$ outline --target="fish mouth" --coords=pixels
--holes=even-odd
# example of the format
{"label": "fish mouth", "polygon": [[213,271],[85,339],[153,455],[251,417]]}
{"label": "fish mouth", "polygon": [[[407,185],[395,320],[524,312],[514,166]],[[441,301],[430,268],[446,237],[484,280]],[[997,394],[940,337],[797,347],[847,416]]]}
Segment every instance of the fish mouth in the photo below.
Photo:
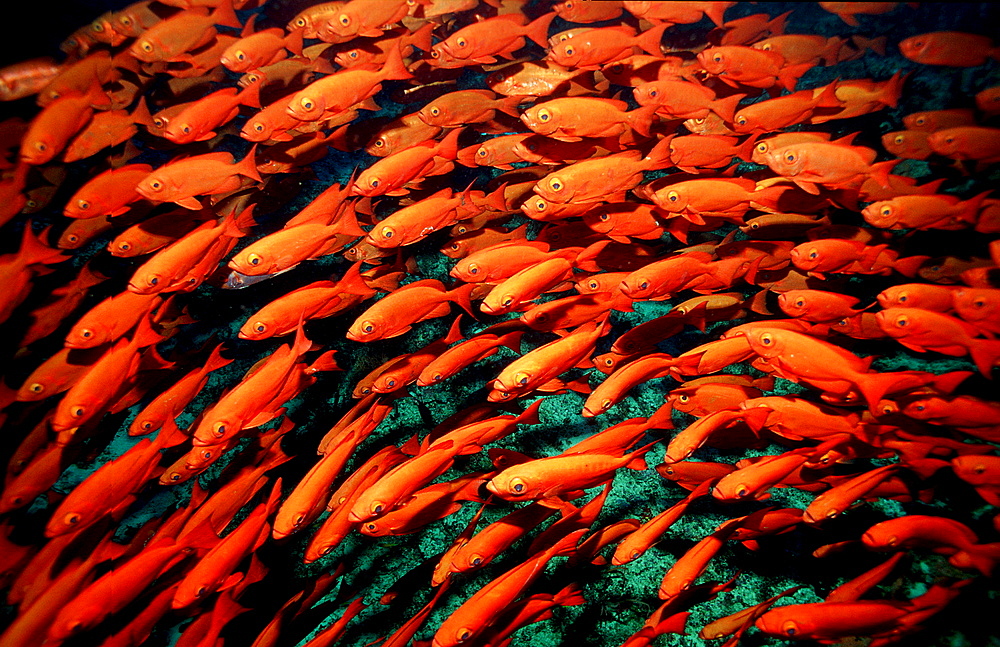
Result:
{"label": "fish mouth", "polygon": [[492,480],[486,483],[485,487],[488,491],[496,496],[503,498],[503,496]]}

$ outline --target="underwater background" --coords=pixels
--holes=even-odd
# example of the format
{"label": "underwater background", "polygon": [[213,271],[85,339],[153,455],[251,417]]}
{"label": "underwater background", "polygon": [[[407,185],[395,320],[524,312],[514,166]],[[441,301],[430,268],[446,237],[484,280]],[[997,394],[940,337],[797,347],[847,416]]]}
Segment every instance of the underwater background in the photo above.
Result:
{"label": "underwater background", "polygon": [[[283,626],[276,645],[300,645],[341,616],[351,600],[362,597],[367,606],[348,625],[338,645],[375,645],[420,610],[434,594],[429,575],[438,557],[467,526],[482,504],[466,501],[457,512],[405,536],[369,537],[353,532],[329,554],[306,565],[304,550],[327,513],[289,538],[266,541],[255,551],[267,574],[243,592],[238,604],[248,610],[221,629],[226,645],[251,645],[286,601],[328,573],[339,573],[328,593]],[[754,547],[731,541],[710,561],[698,582],[735,582],[710,600],[691,605],[685,633],[654,639],[660,645],[723,644],[697,636],[705,624],[795,587],[778,605],[820,602],[833,588],[883,562],[887,556],[855,545],[818,559],[812,553],[821,546],[858,539],[874,523],[906,515],[945,516],[967,525],[983,543],[999,542],[996,513],[965,481],[940,472],[918,486],[925,496],[869,501],[820,526],[797,525],[791,532],[761,538]],[[176,420],[185,429],[260,361],[292,341],[290,337],[257,341],[237,338],[240,327],[265,304],[310,282],[341,277],[354,259],[345,251],[306,261],[271,279],[231,290],[225,264],[201,286],[176,298],[188,317],[156,351],[177,366],[133,405],[103,418],[47,493],[1,517],[13,545],[43,546],[45,525],[59,501],[92,473],[140,442],[127,430],[147,402],[223,343],[229,364],[211,373],[204,388]],[[857,132],[854,145],[871,147],[889,160],[879,141],[883,134],[903,129],[902,117],[916,111],[974,107],[974,94],[1000,83],[1000,63],[995,59],[974,68],[921,65],[900,55],[897,42],[916,34],[947,30],[997,36],[1000,7],[993,3],[905,3],[883,15],[860,15],[854,27],[813,3],[737,3],[725,12],[726,21],[763,12],[775,17],[789,11],[784,32],[888,39],[884,54],[866,50],[858,59],[809,69],[795,88],[816,88],[838,79],[887,80],[899,71],[908,75],[898,105],[861,116],[807,127],[839,138]],[[551,618],[518,631],[510,645],[620,645],[662,604],[656,593],[664,574],[688,549],[727,520],[769,507],[804,509],[817,495],[795,487],[774,487],[768,499],[726,504],[707,496],[695,500],[664,538],[638,559],[622,566],[555,559],[529,591],[554,593],[575,582],[586,602],[554,609]],[[295,427],[281,438],[281,448],[292,459],[273,470],[264,497],[279,476],[286,496],[316,463],[318,440],[358,402],[351,394],[359,380],[390,359],[420,349],[445,336],[456,314],[419,323],[404,335],[368,343],[350,341],[345,333],[371,301],[333,317],[307,322],[304,333],[318,348],[335,350],[339,371],[318,372],[314,383],[284,406]],[[122,292],[145,258],[114,258],[105,249],[121,229],[112,227],[74,250],[50,274],[35,276],[31,293],[5,324],[0,349],[6,387],[17,390],[35,368],[58,351],[74,320],[105,298]],[[971,579],[955,600],[897,644],[959,647],[1000,646],[995,616],[998,588],[994,578],[954,567],[943,555],[915,548],[867,598],[909,601],[943,578]],[[594,418],[580,415],[586,392],[529,394],[514,413],[542,397],[538,424],[526,425],[490,446],[538,457],[555,455],[582,439],[629,419],[650,417],[681,382],[665,376],[640,383],[608,411]],[[485,401],[490,384],[517,353],[504,348],[447,381],[398,392],[388,414],[347,462],[335,486],[380,449],[426,434],[457,411]],[[230,255],[279,228],[333,183],[347,184],[352,174],[376,161],[363,150],[329,150],[323,158],[287,174],[270,176],[254,215],[256,224]],[[647,454],[648,469],[619,469],[594,528],[629,519],[648,520],[689,493],[656,472],[668,439],[696,419],[675,410],[672,429],[653,429],[637,446],[662,438]],[[829,340],[861,357],[878,356],[872,367],[880,371],[974,372],[958,392],[998,401],[997,382],[979,374],[969,358],[908,351],[891,339],[856,340],[831,334]],[[460,89],[485,87],[487,72],[471,65],[444,82],[407,94],[411,81],[387,81],[375,98],[381,111],[360,111],[347,132],[364,146],[392,117],[415,112],[439,94]],[[211,494],[252,441],[247,438],[197,477],[176,486],[147,482],[115,532],[118,541],[190,500],[193,480]],[[70,223],[61,210],[74,192],[105,165],[106,154],[66,165],[45,206],[3,224],[0,254],[16,253],[26,225],[55,241]],[[58,44],[80,25],[81,12],[92,7],[90,18],[125,5],[75,3],[71,10],[51,6],[22,23],[36,37],[32,51],[5,43],[2,65],[42,54],[58,57]],[[904,159],[892,172],[925,183],[942,178],[940,192],[966,199],[998,186],[1000,168]],[[23,348],[19,343],[31,322],[30,315],[56,288],[69,282],[86,265],[105,276],[54,333]],[[908,255],[926,255],[936,260],[987,258],[995,234],[964,229],[893,232]],[[407,268],[402,283],[431,278],[453,285],[449,272],[457,260],[441,253],[457,232],[442,229],[376,263]],[[416,637],[427,640],[455,608],[492,579],[527,558],[528,538],[480,571],[456,577]],[[13,402],[4,409],[2,456],[5,465],[59,397],[35,402]],[[656,345],[657,351],[674,357],[717,338],[734,325],[767,317],[744,309],[737,318],[687,327]],[[596,353],[607,353],[613,340],[638,325],[664,315],[694,293],[684,293],[665,301],[636,301],[632,312],[612,310],[609,334],[598,342]],[[141,645],[179,645],[192,617],[212,613],[213,597],[188,610],[166,613]],[[426,195],[441,188],[491,190],[499,168],[457,166],[450,173],[428,179]],[[698,449],[695,460],[726,462],[784,452],[788,444],[754,442]],[[65,641],[66,645],[96,645],[148,605],[161,582],[95,629]],[[702,48],[715,26],[706,17],[696,24],[669,27],[661,42],[667,54]],[[851,275],[836,288],[868,305],[884,289],[907,280],[894,275]],[[283,26],[310,3],[286,1],[236,12],[242,22],[257,12],[256,28]],[[180,148],[141,129],[131,140],[139,152],[129,163],[165,164]],[[691,245],[718,241],[737,228],[727,223],[715,231],[690,232],[686,245],[669,234],[643,242],[660,255]],[[486,451],[457,458],[446,479],[494,469]],[[234,131],[191,151],[226,150],[241,160],[252,147]],[[530,240],[552,226],[513,211],[489,225],[511,229],[525,225]],[[510,316],[477,314],[476,320],[463,313],[460,324],[465,339]],[[31,119],[38,110],[31,98],[0,105],[0,115]],[[817,399],[806,386],[779,377],[765,395],[801,394]],[[526,330],[521,341],[521,355],[557,338],[552,332]],[[480,528],[512,511],[512,505],[492,499],[481,514]],[[889,464],[892,459],[860,458],[840,466],[845,475]],[[827,213],[835,224],[866,226],[859,212],[835,207]],[[791,644],[751,628],[738,643],[745,646]],[[606,377],[595,369],[576,368],[563,379],[584,378],[594,388]],[[384,218],[403,202],[390,196],[376,203],[375,216]],[[459,138],[462,148],[489,139],[472,125]],[[724,373],[765,376],[747,361],[726,367]],[[758,174],[767,167],[737,160],[734,175]],[[0,609],[0,628],[14,621],[19,607],[11,603]],[[546,12],[551,3],[530,1],[523,9],[532,19]],[[761,288],[744,283],[732,287],[749,300]],[[539,59],[546,51],[530,42],[519,54]],[[232,529],[258,504],[257,498],[234,516]],[[549,35],[577,25],[555,18]],[[164,98],[159,78],[142,93]],[[606,96],[619,92],[635,108],[627,87],[611,86]],[[182,448],[170,448],[160,465],[176,461]],[[229,73],[217,87],[234,86],[239,74]],[[385,605],[379,599],[396,586],[402,591]],[[575,503],[581,506],[601,491],[595,487]],[[771,319],[783,316],[770,295]],[[279,429],[283,419],[274,419],[262,429]],[[647,182],[670,171],[646,172]],[[2,574],[9,587],[18,570]],[[235,120],[237,132],[252,110]],[[841,644],[868,644],[864,636]]]}

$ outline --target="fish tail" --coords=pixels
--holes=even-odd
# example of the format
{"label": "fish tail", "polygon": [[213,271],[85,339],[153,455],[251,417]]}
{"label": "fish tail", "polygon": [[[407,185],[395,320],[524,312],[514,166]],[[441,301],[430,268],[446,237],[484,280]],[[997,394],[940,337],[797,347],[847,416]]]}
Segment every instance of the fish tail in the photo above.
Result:
{"label": "fish tail", "polygon": [[471,295],[478,285],[474,283],[462,285],[447,293],[447,298],[460,306],[471,316],[475,319],[475,315],[471,301]]}
{"label": "fish tail", "polygon": [[399,46],[390,48],[388,55],[381,74],[381,78],[385,79],[400,80],[411,79],[413,76],[406,67]]}
{"label": "fish tail", "polygon": [[547,47],[548,42],[548,29],[550,24],[556,15],[554,12],[549,12],[528,24],[525,28],[525,36],[537,44],[542,47]]}
{"label": "fish tail", "polygon": [[242,27],[235,13],[233,5],[233,0],[223,0],[210,15],[214,19],[214,24],[224,26],[236,28],[242,28]]}
{"label": "fish tail", "polygon": [[896,260],[893,264],[894,269],[901,274],[909,278],[913,278],[919,269],[930,257],[921,255],[922,256],[911,256]]}
{"label": "fish tail", "polygon": [[258,182],[262,182],[263,181],[257,169],[255,158],[257,144],[254,144],[248,153],[238,165],[235,171],[239,174],[250,178]]}
{"label": "fish tail", "polygon": [[640,35],[635,44],[652,56],[662,56],[661,41],[664,32],[669,27],[669,23],[665,22],[645,31]]}
{"label": "fish tail", "polygon": [[1000,340],[977,340],[972,341],[970,345],[970,351],[973,360],[982,375],[988,379],[992,379],[992,372],[1000,360]]}
{"label": "fish tail", "polygon": [[728,123],[732,123],[738,105],[741,99],[745,97],[745,94],[735,94],[721,99],[717,99],[711,102],[709,109],[721,118]]}

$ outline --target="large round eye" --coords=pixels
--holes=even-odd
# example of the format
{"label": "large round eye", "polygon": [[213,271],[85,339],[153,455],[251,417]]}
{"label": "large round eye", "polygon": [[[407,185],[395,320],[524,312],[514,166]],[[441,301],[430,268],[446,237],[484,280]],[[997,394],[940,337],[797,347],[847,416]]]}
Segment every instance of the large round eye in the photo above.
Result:
{"label": "large round eye", "polygon": [[522,372],[520,372],[514,375],[514,382],[519,385],[526,385],[529,380],[529,374]]}
{"label": "large round eye", "polygon": [[250,265],[255,266],[259,265],[263,259],[256,253],[252,253],[247,256],[247,260]]}
{"label": "large round eye", "polygon": [[796,301],[794,305],[799,308],[803,308],[805,304],[805,300],[801,297],[799,297]]}
{"label": "large round eye", "polygon": [[639,289],[642,290],[646,290],[650,287],[648,281],[642,281],[639,285]]}
{"label": "large round eye", "polygon": [[809,259],[814,260],[819,257],[818,250],[814,248],[809,251],[808,256]]}
{"label": "large round eye", "polygon": [[386,385],[390,389],[395,387],[396,383],[396,381],[395,380],[391,378],[387,380]]}
{"label": "large round eye", "polygon": [[377,178],[372,178],[369,182],[371,188],[376,188],[379,186],[380,182],[381,181]]}
{"label": "large round eye", "polygon": [[920,126],[921,126],[925,125],[926,121],[926,117],[922,115],[922,116],[917,117],[914,121],[915,125]]}
{"label": "large round eye", "polygon": [[158,277],[154,275],[155,276],[150,276],[147,280],[148,284],[151,286],[155,286],[157,285],[159,281]]}
{"label": "large round eye", "polygon": [[299,102],[300,106],[307,111],[311,111],[314,107],[314,103],[311,99],[307,97],[303,97]]}
{"label": "large round eye", "polygon": [[547,122],[552,116],[549,110],[544,108],[538,110],[537,115],[537,119],[542,122]]}
{"label": "large round eye", "polygon": [[264,131],[264,126],[261,122],[256,122],[253,124],[253,128],[256,132],[260,133]]}
{"label": "large round eye", "polygon": [[256,322],[253,327],[253,330],[258,333],[264,333],[267,328],[266,324],[263,322]]}
{"label": "large round eye", "polygon": [[213,435],[218,438],[222,438],[225,434],[226,428],[224,423],[219,423],[213,431]]}
{"label": "large round eye", "polygon": [[33,383],[28,386],[28,390],[35,394],[38,394],[43,392],[45,388],[43,384],[39,383]]}
{"label": "large round eye", "polygon": [[561,191],[563,188],[563,184],[560,178],[554,177],[549,180],[548,184],[550,188],[554,191]]}
{"label": "large round eye", "polygon": [[782,631],[785,635],[790,636],[794,636],[798,633],[798,629],[796,624],[793,620],[789,620],[784,623],[782,627]]}
{"label": "large round eye", "polygon": [[441,380],[443,376],[439,373],[435,373],[431,378],[430,382],[436,382]]}
{"label": "large round eye", "polygon": [[242,51],[236,51],[235,56],[236,60],[241,61],[241,62],[245,60],[246,56],[244,52]]}
{"label": "large round eye", "polygon": [[200,586],[194,593],[195,598],[200,598],[205,594],[207,590],[205,586]]}
{"label": "large round eye", "polygon": [[68,242],[72,244],[76,244],[79,240],[79,235],[75,234],[70,234],[67,238]]}
{"label": "large round eye", "polygon": [[35,141],[35,147],[39,152],[43,152],[47,150],[47,145],[45,142],[41,141],[37,141],[36,143]]}
{"label": "large round eye", "polygon": [[772,47],[771,43],[766,43],[762,45],[760,49],[764,51],[771,51]]}
{"label": "large round eye", "polygon": [[472,632],[468,629],[464,628],[459,630],[456,634],[456,638],[459,643],[463,642],[467,640],[472,636]]}
{"label": "large round eye", "polygon": [[603,222],[610,220],[610,215],[607,213],[604,213],[600,214],[599,219]]}
{"label": "large round eye", "polygon": [[139,426],[142,430],[147,431],[151,429],[153,425],[154,424],[150,421],[146,420],[147,421],[142,421]]}
{"label": "large round eye", "polygon": [[369,333],[373,332],[375,327],[372,322],[366,321],[362,323],[361,329],[365,333]]}
{"label": "large round eye", "polygon": [[439,116],[441,111],[440,110],[437,106],[432,106],[429,110],[430,114],[435,117]]}
{"label": "large round eye", "polygon": [[984,308],[987,304],[984,298],[981,297],[974,300],[972,304],[974,308],[980,309]]}
{"label": "large round eye", "polygon": [[574,49],[571,45],[564,48],[564,52],[566,56],[571,56],[575,53]]}
{"label": "large round eye", "polygon": [[386,239],[392,238],[395,234],[393,228],[389,227],[383,227],[381,231],[381,235]]}
{"label": "large round eye", "polygon": [[71,416],[78,418],[84,416],[86,412],[85,408],[81,406],[78,406],[71,411]]}
{"label": "large round eye", "polygon": [[526,489],[526,485],[522,479],[516,477],[511,479],[509,483],[509,489],[513,492],[517,494],[523,493]]}
{"label": "large round eye", "polygon": [[348,53],[348,57],[355,60],[358,58],[359,54],[358,50],[353,50]]}
{"label": "large round eye", "polygon": [[180,473],[176,472],[172,472],[168,475],[168,479],[171,481],[177,481],[181,480],[182,476]]}
{"label": "large round eye", "polygon": [[80,331],[80,336],[85,339],[89,339],[92,337],[93,333],[90,329],[84,329]]}
{"label": "large round eye", "polygon": [[794,152],[790,152],[786,154],[785,158],[787,162],[793,162],[796,160],[796,156]]}
{"label": "large round eye", "polygon": [[159,181],[157,180],[153,180],[155,181],[150,182],[149,186],[151,190],[155,191],[159,191],[163,189],[163,184]]}
{"label": "large round eye", "polygon": [[713,57],[713,61],[716,63],[721,63],[723,59],[722,55],[718,53],[716,53]]}
{"label": "large round eye", "polygon": [[470,555],[469,564],[472,566],[478,566],[482,564],[483,560],[482,556],[477,554]]}
{"label": "large round eye", "polygon": [[649,97],[654,98],[658,96],[658,89],[654,88],[651,88],[647,93]]}
{"label": "large round eye", "polygon": [[893,139],[894,144],[898,145],[902,145],[904,143],[905,139],[904,135],[900,134]]}
{"label": "large round eye", "polygon": [[773,336],[769,333],[764,333],[760,335],[760,343],[764,346],[771,346],[773,343]]}
{"label": "large round eye", "polygon": [[72,526],[77,524],[81,519],[81,515],[78,513],[69,513],[64,516],[63,520],[64,524]]}
{"label": "large round eye", "polygon": [[536,211],[541,212],[547,209],[547,204],[544,199],[539,198],[535,200],[534,205]]}
{"label": "large round eye", "polygon": [[305,27],[306,25],[306,21],[305,19],[301,17],[294,21],[294,24],[298,27]]}
{"label": "large round eye", "polygon": [[749,494],[749,491],[745,485],[740,485],[735,491],[735,495],[739,498],[743,498]]}
{"label": "large round eye", "polygon": [[153,120],[154,126],[159,129],[163,129],[165,127],[166,123],[161,117],[154,117]]}
{"label": "large round eye", "polygon": [[599,282],[596,280],[591,279],[588,283],[588,287],[593,290],[597,290],[599,287]]}
{"label": "large round eye", "polygon": [[689,396],[685,394],[680,394],[682,395],[678,396],[678,401],[682,403],[685,403],[689,401]]}
{"label": "large round eye", "polygon": [[484,148],[479,148],[476,153],[478,157],[486,158],[488,154],[488,151]]}
{"label": "large round eye", "polygon": [[909,323],[909,319],[908,315],[904,314],[900,314],[895,321],[895,325],[901,328],[907,326]]}
{"label": "large round eye", "polygon": [[903,292],[901,292],[897,297],[897,303],[906,303],[908,299],[908,297],[907,293]]}
{"label": "large round eye", "polygon": [[125,252],[130,251],[131,247],[132,247],[130,243],[124,241],[120,243],[119,243],[118,247],[119,251]]}
{"label": "large round eye", "polygon": [[883,217],[887,217],[891,215],[892,215],[892,207],[889,205],[884,205],[880,211],[880,213]]}
{"label": "large round eye", "polygon": [[247,83],[250,85],[257,83],[260,79],[259,75],[251,73],[246,76]]}
{"label": "large round eye", "polygon": [[345,27],[349,25],[351,21],[350,16],[349,16],[345,14],[341,14],[338,19],[341,25],[345,26]]}
{"label": "large round eye", "polygon": [[474,275],[478,274],[479,270],[478,265],[474,263],[470,263],[468,266],[467,270],[469,274]]}
{"label": "large round eye", "polygon": [[463,48],[467,46],[468,44],[467,39],[464,37],[458,37],[455,42],[455,44],[459,47]]}
{"label": "large round eye", "polygon": [[737,117],[735,121],[737,125],[743,126],[747,124],[747,119],[742,115],[741,115]]}
{"label": "large round eye", "polygon": [[759,143],[758,143],[756,147],[756,151],[763,154],[767,152],[768,148],[768,147],[767,143],[763,142]]}
{"label": "large round eye", "polygon": [[212,450],[211,450],[206,449],[201,451],[199,455],[202,460],[208,460],[212,458],[213,454]]}
{"label": "large round eye", "polygon": [[153,51],[153,47],[151,43],[147,41],[143,41],[140,43],[140,47],[145,53],[150,53]]}
{"label": "large round eye", "polygon": [[679,194],[676,190],[671,190],[667,195],[668,201],[673,202],[677,202],[680,198]]}
{"label": "large round eye", "polygon": [[514,298],[508,295],[502,299],[501,304],[504,307],[509,307],[512,303]]}
{"label": "large round eye", "polygon": [[190,126],[185,124],[185,125],[181,127],[181,131],[185,134],[189,134],[191,132],[191,128]]}
{"label": "large round eye", "polygon": [[370,508],[371,514],[376,515],[381,514],[384,508],[384,504],[380,502],[373,502]]}
{"label": "large round eye", "polygon": [[87,200],[81,199],[77,203],[78,208],[82,211],[85,211],[89,209],[91,205]]}
{"label": "large round eye", "polygon": [[611,399],[604,399],[601,403],[601,408],[602,410],[606,410],[610,408],[614,403]]}

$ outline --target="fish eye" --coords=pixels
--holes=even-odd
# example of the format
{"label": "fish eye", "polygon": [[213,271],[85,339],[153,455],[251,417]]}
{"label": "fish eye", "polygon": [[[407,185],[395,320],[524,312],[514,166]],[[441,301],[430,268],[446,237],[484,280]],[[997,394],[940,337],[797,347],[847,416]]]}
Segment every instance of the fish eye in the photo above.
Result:
{"label": "fish eye", "polygon": [[393,237],[395,233],[391,227],[382,227],[381,233],[384,238],[389,239]]}
{"label": "fish eye", "polygon": [[35,394],[43,392],[45,388],[43,384],[35,382],[29,385],[28,390]]}
{"label": "fish eye", "polygon": [[260,79],[260,77],[256,74],[251,73],[246,76],[247,82],[252,85],[253,84],[257,83]]}
{"label": "fish eye", "polygon": [[246,57],[245,53],[242,51],[237,51],[235,54],[235,58],[239,61],[244,61]]}
{"label": "fish eye", "polygon": [[376,515],[381,514],[384,508],[384,504],[380,502],[374,502],[370,509],[372,514]]}
{"label": "fish eye", "polygon": [[552,116],[550,111],[546,108],[542,108],[538,110],[537,115],[538,120],[542,122],[546,122],[550,120]]}
{"label": "fish eye", "polygon": [[804,299],[800,297],[800,298],[796,300],[795,305],[795,306],[800,308],[804,307],[805,303]]}
{"label": "fish eye", "polygon": [[140,428],[144,430],[148,430],[152,428],[153,423],[151,421],[145,420],[140,423]]}
{"label": "fish eye", "polygon": [[191,128],[189,125],[185,125],[181,127],[181,131],[185,134],[189,134],[191,132]]}
{"label": "fish eye", "polygon": [[607,399],[602,400],[601,404],[601,408],[602,410],[606,410],[610,408],[614,403],[611,399]]}
{"label": "fish eye", "polygon": [[440,51],[435,47],[436,48],[432,49],[431,56],[436,59],[440,58]]}
{"label": "fish eye", "polygon": [[887,205],[883,206],[880,212],[883,217],[886,217],[891,215],[892,214],[892,210],[891,206]]}
{"label": "fish eye", "polygon": [[477,554],[473,554],[470,558],[469,562],[471,566],[478,566],[482,564],[483,560],[482,556]]}
{"label": "fish eye", "polygon": [[207,460],[211,458],[213,454],[214,453],[210,450],[206,449],[207,450],[202,450],[199,455],[203,460]]}
{"label": "fish eye", "polygon": [[467,640],[472,636],[472,632],[468,629],[463,628],[458,631],[456,635],[458,642],[463,642]]}
{"label": "fish eye", "polygon": [[566,46],[564,50],[565,55],[570,56],[571,56],[575,53],[573,47],[571,46]]}
{"label": "fish eye", "polygon": [[808,258],[814,260],[819,257],[818,251],[814,248],[812,249],[811,249],[808,255]]}
{"label": "fish eye", "polygon": [[468,273],[473,275],[478,274],[479,270],[478,266],[474,263],[470,263],[468,266]]}
{"label": "fish eye", "polygon": [[92,337],[93,333],[90,329],[84,329],[80,331],[80,336],[84,338],[84,339],[88,339]]}
{"label": "fish eye", "polygon": [[716,63],[721,63],[723,59],[722,55],[718,53],[716,53],[713,57],[713,61]]}
{"label": "fish eye", "polygon": [[368,321],[363,322],[361,327],[363,332],[370,333],[374,331],[374,325]]}
{"label": "fish eye", "polygon": [[520,373],[515,374],[514,379],[515,383],[522,386],[527,384],[529,380],[529,374],[522,372],[518,372]]}
{"label": "fish eye", "polygon": [[90,208],[91,204],[87,201],[83,199],[79,199],[77,203],[78,208],[82,211],[88,210]]}
{"label": "fish eye", "polygon": [[359,54],[358,50],[353,50],[348,53],[348,57],[349,57],[353,59],[357,59],[359,55]]}
{"label": "fish eye", "polygon": [[952,136],[947,136],[944,141],[945,143],[950,144],[954,142],[954,137]]}
{"label": "fish eye", "polygon": [[70,234],[67,238],[68,242],[75,244],[75,243],[79,242],[79,235],[75,234]]}
{"label": "fish eye", "polygon": [[213,432],[213,436],[214,435],[221,438],[225,433],[225,424],[223,423],[218,424]]}
{"label": "fish eye", "polygon": [[181,478],[181,474],[178,472],[172,472],[168,475],[168,479],[172,481],[179,481]]}
{"label": "fish eye", "polygon": [[797,634],[798,630],[796,623],[790,620],[783,624],[782,629],[783,633],[789,636],[793,636]]}
{"label": "fish eye", "polygon": [[386,385],[389,389],[395,387],[396,383],[397,382],[393,379],[391,378],[387,380]]}
{"label": "fish eye", "polygon": [[689,396],[685,394],[683,394],[678,397],[678,401],[682,403],[685,403],[689,401]]}
{"label": "fish eye", "polygon": [[294,24],[299,27],[304,27],[306,26],[306,22],[304,18],[297,18],[299,19],[295,20]]}
{"label": "fish eye", "polygon": [[152,190],[156,191],[160,191],[163,187],[162,183],[158,180],[154,180],[149,185]]}
{"label": "fish eye", "polygon": [[741,115],[740,116],[736,118],[736,123],[739,125],[746,125],[747,121],[745,117],[746,116]]}
{"label": "fish eye", "polygon": [[369,532],[374,532],[378,529],[378,525],[374,522],[369,522],[366,526],[366,527]]}
{"label": "fish eye", "polygon": [[140,43],[140,47],[145,53],[150,53],[153,51],[153,47],[151,43],[147,41],[143,41]]}
{"label": "fish eye", "polygon": [[526,489],[526,485],[521,478],[515,477],[509,483],[509,489],[513,492],[517,494],[523,493]]}
{"label": "fish eye", "polygon": [[897,145],[901,145],[905,142],[905,137],[901,134],[896,136],[893,140],[893,142]]}
{"label": "fish eye", "polygon": [[914,121],[915,124],[919,126],[923,126],[926,122],[926,117],[924,116],[918,116]]}
{"label": "fish eye", "polygon": [[743,498],[749,494],[749,491],[745,485],[739,485],[734,494],[739,498]]}
{"label": "fish eye", "polygon": [[647,93],[649,97],[654,98],[658,96],[658,89],[654,88],[651,88]]}
{"label": "fish eye", "polygon": [[339,17],[339,21],[341,25],[345,26],[345,27],[349,25],[351,21],[349,16],[345,14],[341,14]]}
{"label": "fish eye", "polygon": [[259,122],[255,122],[253,125],[254,130],[259,133],[264,131],[264,125]]}
{"label": "fish eye", "polygon": [[608,221],[610,219],[610,215],[607,213],[604,213],[600,214],[599,219],[604,222]]}
{"label": "fish eye", "polygon": [[908,296],[904,291],[897,296],[897,303],[906,303],[908,299]]}
{"label": "fish eye", "polygon": [[78,418],[84,416],[87,410],[83,407],[79,406],[70,411],[72,416]]}
{"label": "fish eye", "polygon": [[768,149],[768,144],[764,142],[760,142],[762,143],[757,144],[756,148],[757,152],[762,153],[766,153]]}
{"label": "fish eye", "polygon": [[36,143],[35,141],[35,147],[38,151],[43,152],[47,150],[47,145],[45,142],[41,141],[37,141]]}
{"label": "fish eye", "polygon": [[978,475],[985,473],[986,469],[985,465],[981,464],[976,464],[972,469],[973,472]]}
{"label": "fish eye", "polygon": [[255,266],[259,265],[262,260],[260,256],[256,253],[252,253],[247,256],[247,260],[250,265]]}
{"label": "fish eye", "polygon": [[760,335],[760,343],[765,346],[769,346],[773,344],[773,336],[769,333],[764,333]]}
{"label": "fish eye", "polygon": [[787,153],[785,157],[786,161],[790,162],[794,162],[796,160],[796,156],[795,154],[790,152],[791,153]]}
{"label": "fish eye", "polygon": [[126,26],[130,26],[132,23],[131,19],[127,16],[123,16],[119,18],[119,22],[123,25]]}
{"label": "fish eye", "polygon": [[649,288],[649,284],[648,281],[642,281],[639,285],[640,290],[645,290]]}
{"label": "fish eye", "polygon": [[588,282],[588,287],[593,290],[597,290],[599,287],[599,282],[596,280],[592,280]]}
{"label": "fish eye", "polygon": [[380,180],[377,178],[372,178],[369,183],[371,188],[376,188],[380,185]]}
{"label": "fish eye", "polygon": [[511,305],[513,301],[513,297],[509,295],[502,299],[501,304],[503,307],[507,307]]}
{"label": "fish eye", "polygon": [[119,251],[128,252],[131,248],[131,244],[127,242],[123,241],[124,242],[119,243],[118,247]]}
{"label": "fish eye", "polygon": [[153,120],[154,126],[155,126],[160,129],[164,128],[165,126],[165,121],[160,117],[154,117]]}
{"label": "fish eye", "polygon": [[909,323],[909,317],[905,314],[901,314],[896,318],[895,323],[896,326],[901,328],[907,326]]}
{"label": "fish eye", "polygon": [[440,115],[440,109],[436,106],[432,106],[429,110],[430,114],[435,117]]}
{"label": "fish eye", "polygon": [[256,322],[253,328],[255,332],[260,333],[261,333],[265,332],[267,327],[265,323],[261,322]]}
{"label": "fish eye", "polygon": [[435,373],[431,378],[431,382],[436,382],[441,380],[443,376],[439,373]]}
{"label": "fish eye", "polygon": [[984,298],[979,298],[973,301],[973,307],[978,308],[983,308],[986,306],[986,302]]}
{"label": "fish eye", "polygon": [[304,515],[300,514],[293,519],[292,523],[293,527],[297,527],[296,528],[300,526],[304,520]]}
{"label": "fish eye", "polygon": [[563,187],[562,181],[557,177],[552,177],[548,183],[550,188],[555,191],[561,191]]}
{"label": "fish eye", "polygon": [[64,516],[63,520],[66,525],[76,525],[81,519],[81,515],[78,513],[72,512],[74,513],[69,513]]}
{"label": "fish eye", "polygon": [[540,198],[536,200],[534,204],[536,211],[541,212],[547,209],[547,204],[544,199]]}
{"label": "fish eye", "polygon": [[465,37],[460,37],[455,40],[457,46],[462,48],[466,47],[468,43]]}
{"label": "fish eye", "polygon": [[486,158],[488,153],[486,149],[485,148],[481,148],[477,150],[477,156],[485,158],[485,156]]}
{"label": "fish eye", "polygon": [[668,201],[672,202],[676,202],[678,201],[680,197],[678,192],[673,190],[667,194],[667,197]]}
{"label": "fish eye", "polygon": [[303,97],[299,103],[302,108],[308,111],[312,110],[314,107],[314,103],[311,99],[307,97]]}
{"label": "fish eye", "polygon": [[206,591],[206,587],[204,586],[200,586],[194,593],[195,598],[200,598],[204,595]]}
{"label": "fish eye", "polygon": [[764,51],[771,51],[772,47],[771,43],[766,43],[762,45],[760,49]]}
{"label": "fish eye", "polygon": [[456,230],[458,234],[463,234],[467,232],[468,228],[464,225],[459,225]]}

